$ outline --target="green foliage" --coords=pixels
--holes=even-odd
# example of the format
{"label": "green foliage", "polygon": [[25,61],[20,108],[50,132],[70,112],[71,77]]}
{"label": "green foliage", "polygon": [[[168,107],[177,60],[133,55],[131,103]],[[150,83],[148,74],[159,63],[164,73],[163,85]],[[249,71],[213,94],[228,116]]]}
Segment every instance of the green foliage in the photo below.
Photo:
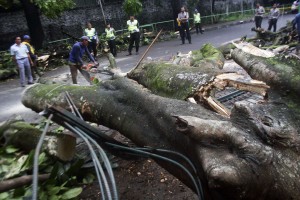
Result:
{"label": "green foliage", "polygon": [[[32,0],[30,1],[37,5],[44,15],[48,17],[49,18],[54,18],[59,16],[65,10],[73,8],[75,5],[74,1],[72,0]],[[15,0],[0,0],[0,7],[2,7],[6,9],[8,9],[14,4],[19,4],[19,1]]]}
{"label": "green foliage", "polygon": [[138,0],[125,0],[123,4],[123,8],[126,13],[129,17],[131,15],[135,16],[141,13],[142,11],[142,3]]}
{"label": "green foliage", "polygon": [[[55,200],[72,199],[76,198],[82,192],[82,188],[77,186],[81,182],[88,183],[94,182],[95,176],[89,172],[91,171],[81,170],[84,163],[83,159],[76,158],[73,162],[63,163],[54,159],[46,154],[45,152],[42,152],[39,157],[39,174],[45,174],[50,173],[49,179],[43,183],[40,183],[38,190],[39,199],[51,199]],[[0,147],[0,180],[4,180],[17,177],[20,177],[24,175],[28,175],[28,172],[32,172],[34,151],[32,151],[28,154],[23,154],[23,152],[12,146]],[[32,190],[31,186],[23,186],[6,192],[0,193],[0,200],[9,199],[20,200],[25,198],[29,198],[32,194]],[[81,179],[75,178],[80,175]]]}
{"label": "green foliage", "polygon": [[59,16],[65,10],[73,8],[75,5],[74,1],[72,0],[34,0],[34,3],[39,7],[43,14],[49,18],[54,18]]}
{"label": "green foliage", "polygon": [[0,80],[2,80],[10,77],[17,74],[17,69],[16,65],[12,59],[12,56],[7,52],[1,52],[0,55]]}

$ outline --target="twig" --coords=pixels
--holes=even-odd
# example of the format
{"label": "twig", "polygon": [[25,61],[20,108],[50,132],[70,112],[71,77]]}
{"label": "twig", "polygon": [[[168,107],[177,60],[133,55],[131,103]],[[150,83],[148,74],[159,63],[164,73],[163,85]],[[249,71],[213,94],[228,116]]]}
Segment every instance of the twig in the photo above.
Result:
{"label": "twig", "polygon": [[[33,177],[32,175],[26,175],[24,176],[7,180],[3,181],[0,182],[0,193],[11,190],[11,189],[15,189],[25,185],[28,185],[32,183]],[[50,175],[51,174],[41,174],[43,175],[38,175],[38,179],[41,183],[42,182],[48,179]]]}
{"label": "twig", "polygon": [[158,38],[161,33],[163,29],[161,29],[155,38],[146,50],[140,59],[135,67],[128,72],[129,73],[130,73],[137,68],[144,58],[150,49]]}

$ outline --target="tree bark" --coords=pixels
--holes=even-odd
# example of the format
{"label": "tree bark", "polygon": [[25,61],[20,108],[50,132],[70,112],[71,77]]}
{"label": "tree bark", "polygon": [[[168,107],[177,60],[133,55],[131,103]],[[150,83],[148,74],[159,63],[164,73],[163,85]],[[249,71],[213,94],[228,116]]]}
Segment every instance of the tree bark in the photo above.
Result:
{"label": "tree bark", "polygon": [[37,6],[33,4],[33,2],[29,0],[20,0],[21,3],[24,9],[25,16],[27,21],[27,25],[29,29],[29,33],[31,37],[32,43],[35,47],[37,49],[41,49],[43,44],[44,36],[44,34],[40,19],[40,15],[39,10]]}
{"label": "tree bark", "polygon": [[234,49],[231,55],[234,61],[243,67],[249,74],[252,78],[264,81],[271,86],[271,89],[279,91],[282,95],[291,94],[298,96],[300,95],[300,61],[294,58],[295,57],[290,57],[286,58],[282,56],[276,56],[268,58],[257,56],[247,53],[240,49]]}
{"label": "tree bark", "polygon": [[[283,104],[273,103],[255,104],[247,102],[241,102],[235,106],[229,120],[201,106],[184,101],[156,96],[133,81],[126,78],[117,78],[119,79],[104,82],[98,86],[82,86],[50,85],[37,84],[27,89],[24,94],[22,100],[23,104],[37,112],[42,111],[46,105],[53,104],[68,108],[63,92],[67,90],[86,120],[96,122],[113,129],[117,130],[138,145],[172,149],[187,155],[195,164],[203,182],[206,198],[219,199],[297,199],[300,194],[298,187],[300,183],[299,123],[289,109]],[[191,187],[191,183],[183,174],[177,173],[174,167],[164,166],[187,185]]]}
{"label": "tree bark", "polygon": [[[0,135],[1,141],[3,141],[5,145],[13,145],[25,151],[29,152],[35,149],[41,135],[42,131],[27,123],[22,120],[16,119],[11,119],[0,124]],[[70,135],[62,134],[48,133],[45,138],[43,148],[49,154],[58,158],[64,161],[69,161],[74,157],[75,153],[76,142],[76,138]]]}
{"label": "tree bark", "polygon": [[[10,189],[15,189],[23,186],[28,185],[32,183],[33,177],[32,175],[26,175],[24,176],[12,179],[6,180],[0,182],[0,191],[1,193],[7,191],[12,190]],[[39,182],[43,182],[47,180],[50,176],[50,174],[41,174],[43,175],[38,175],[38,180]]]}

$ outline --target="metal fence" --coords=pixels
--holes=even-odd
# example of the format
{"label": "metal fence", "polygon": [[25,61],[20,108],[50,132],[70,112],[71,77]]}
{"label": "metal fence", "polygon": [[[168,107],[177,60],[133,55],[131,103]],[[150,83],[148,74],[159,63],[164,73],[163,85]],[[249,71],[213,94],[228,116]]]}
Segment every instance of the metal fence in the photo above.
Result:
{"label": "metal fence", "polygon": [[[206,25],[237,20],[244,21],[242,20],[249,19],[253,17],[254,17],[254,9],[250,9],[246,10],[242,9],[241,10],[232,12],[227,12],[223,13],[204,16],[201,16],[202,23],[204,26]],[[172,31],[176,30],[177,26],[175,21],[173,20],[166,20],[168,21],[164,21],[147,24],[140,25],[141,30],[142,29],[147,29],[145,30],[149,32],[150,31],[157,32],[162,28],[166,31]],[[290,11],[290,5],[280,5],[279,9],[280,9],[281,13],[285,13]],[[58,42],[66,42],[71,41],[70,37],[65,39],[49,42],[52,44]],[[127,29],[126,29],[115,30],[117,34],[121,34],[127,32]],[[272,7],[265,7],[266,13],[268,13],[271,8]],[[190,22],[193,27],[193,18],[190,18]],[[91,0],[85,0],[88,1],[93,1]]]}

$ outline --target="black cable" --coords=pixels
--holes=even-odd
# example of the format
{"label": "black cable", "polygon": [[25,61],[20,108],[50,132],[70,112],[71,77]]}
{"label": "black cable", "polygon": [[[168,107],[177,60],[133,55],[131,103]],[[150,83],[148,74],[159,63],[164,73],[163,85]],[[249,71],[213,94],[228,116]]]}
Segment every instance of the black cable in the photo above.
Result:
{"label": "black cable", "polygon": [[144,156],[148,156],[149,157],[158,159],[169,162],[182,169],[189,177],[192,181],[195,187],[196,191],[197,194],[200,200],[204,199],[203,196],[202,187],[200,190],[200,186],[197,183],[197,182],[193,176],[186,167],[176,161],[166,157],[151,153],[136,149],[119,145],[106,142],[106,144],[113,147],[117,149],[128,151],[131,151],[136,152]]}

